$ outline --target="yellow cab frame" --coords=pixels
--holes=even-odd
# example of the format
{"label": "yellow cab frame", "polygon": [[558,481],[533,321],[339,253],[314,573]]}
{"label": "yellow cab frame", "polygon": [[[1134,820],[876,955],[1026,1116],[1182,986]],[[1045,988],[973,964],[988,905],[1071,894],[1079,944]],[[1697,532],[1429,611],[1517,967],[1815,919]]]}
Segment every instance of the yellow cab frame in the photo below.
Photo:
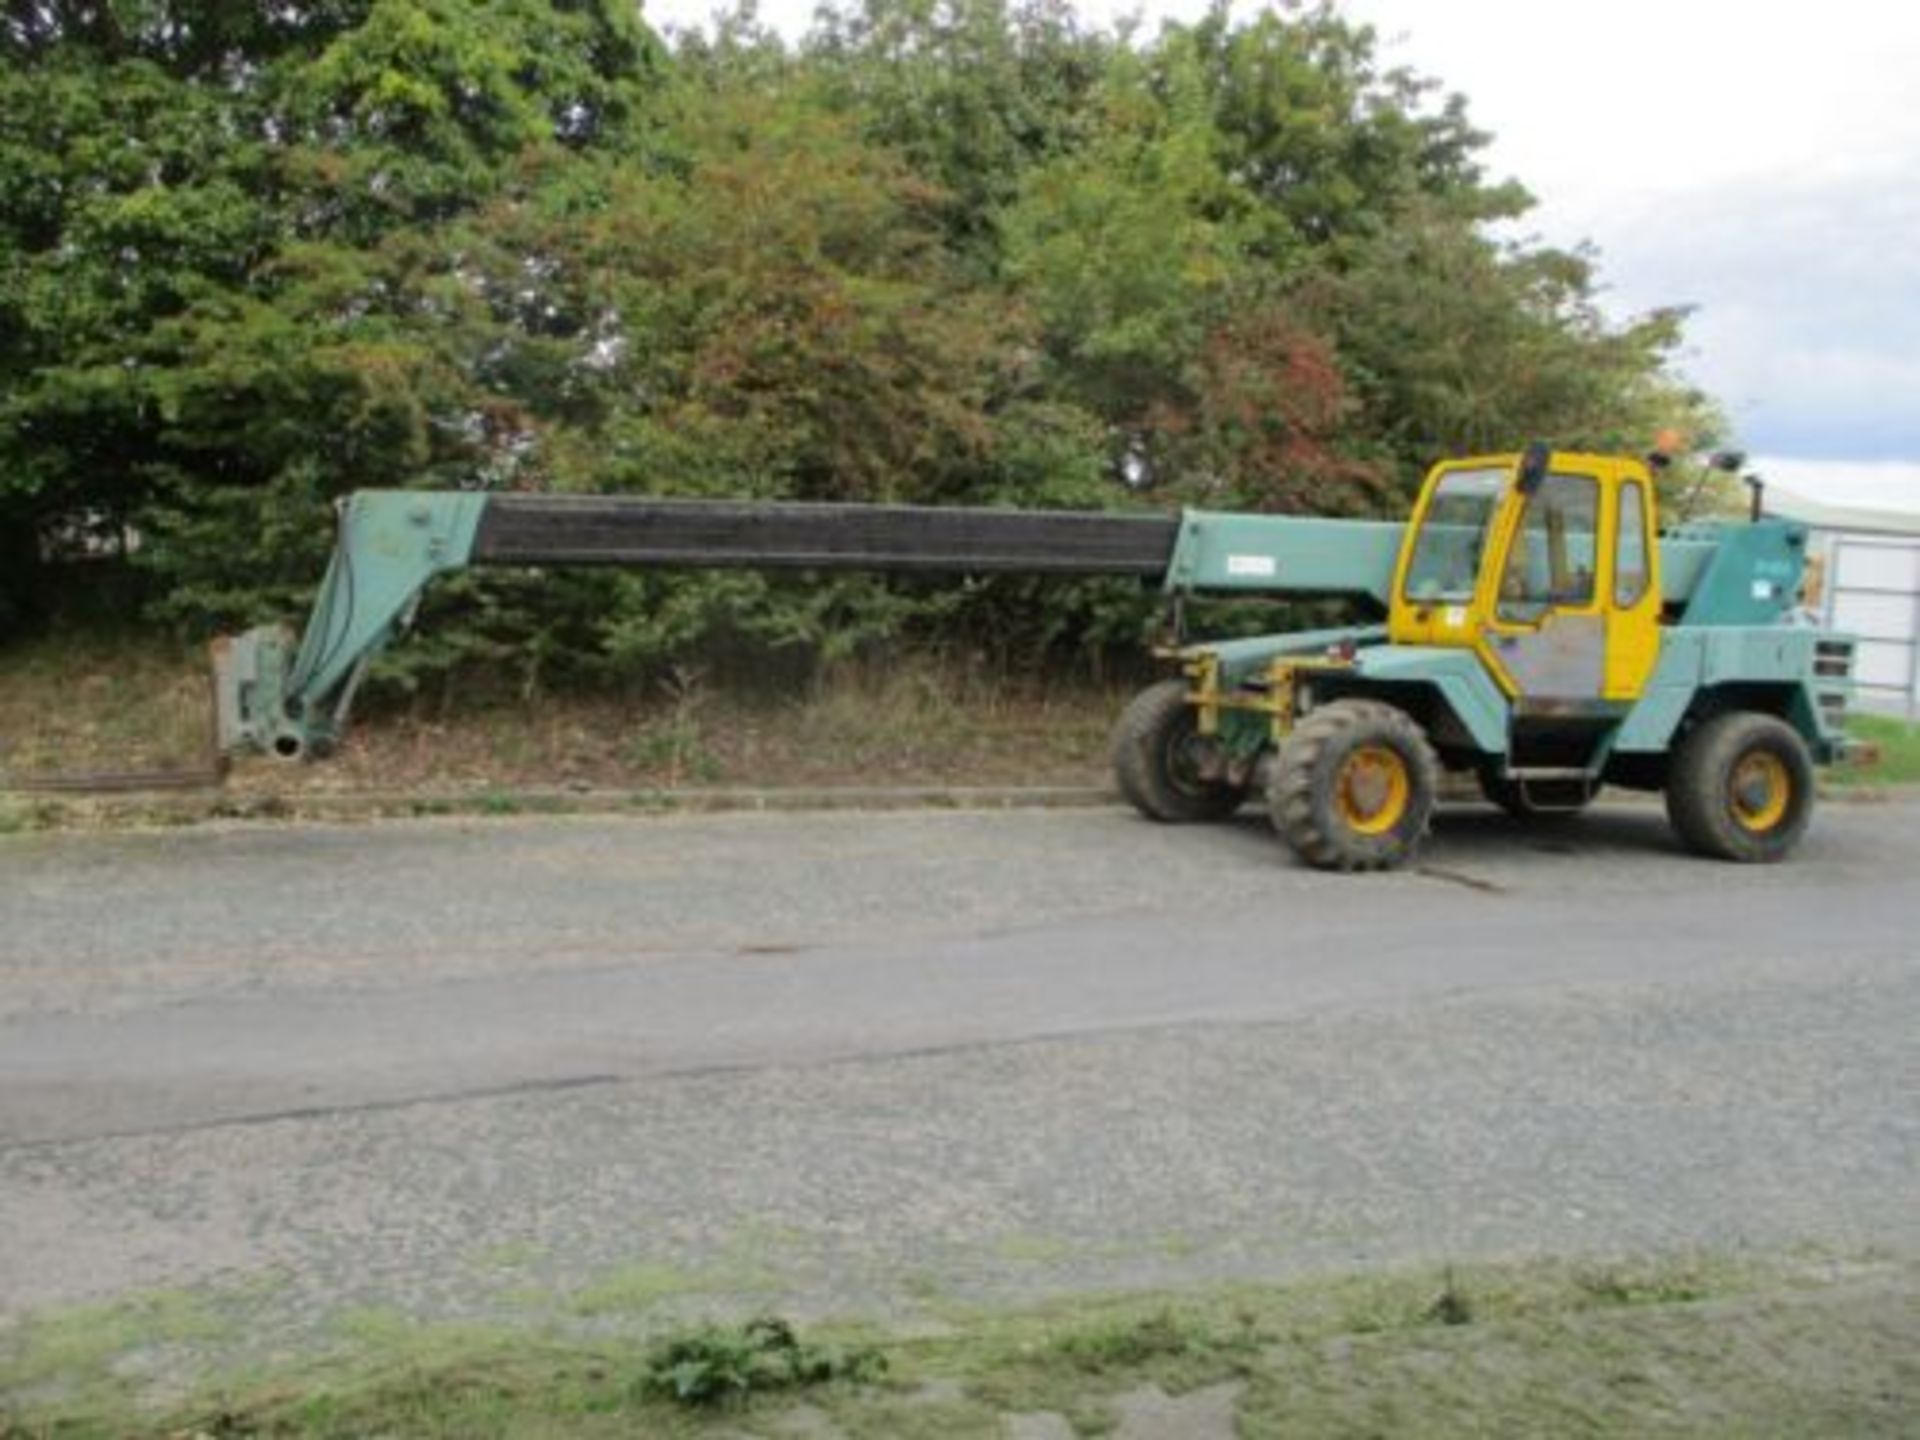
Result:
{"label": "yellow cab frame", "polygon": [[[1659,656],[1661,601],[1654,481],[1646,465],[1637,459],[1577,453],[1541,453],[1531,473],[1528,456],[1507,454],[1445,462],[1431,471],[1415,509],[1395,569],[1389,619],[1389,639],[1396,644],[1472,649],[1510,701],[1529,698],[1505,647],[1571,622],[1597,623],[1604,642],[1604,666],[1595,701],[1628,704],[1640,696]],[[1515,572],[1514,547],[1523,544],[1531,485],[1563,478],[1593,482],[1596,499],[1592,577],[1583,600],[1544,606],[1538,615],[1520,619],[1501,606],[1502,579]],[[1482,554],[1471,597],[1437,602],[1409,593],[1409,577],[1419,542],[1451,477],[1465,473],[1489,475],[1503,471],[1506,477],[1484,532]],[[1564,568],[1563,536],[1549,537],[1555,573]]]}

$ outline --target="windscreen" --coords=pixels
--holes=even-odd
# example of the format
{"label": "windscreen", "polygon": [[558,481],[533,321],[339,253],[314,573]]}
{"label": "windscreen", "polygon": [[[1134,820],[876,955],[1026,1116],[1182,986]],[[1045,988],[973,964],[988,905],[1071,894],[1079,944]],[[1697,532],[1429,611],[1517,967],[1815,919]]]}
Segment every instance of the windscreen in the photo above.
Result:
{"label": "windscreen", "polygon": [[1511,473],[1506,467],[1450,472],[1441,478],[1425,515],[1406,576],[1405,599],[1418,603],[1461,603],[1473,599],[1487,533]]}

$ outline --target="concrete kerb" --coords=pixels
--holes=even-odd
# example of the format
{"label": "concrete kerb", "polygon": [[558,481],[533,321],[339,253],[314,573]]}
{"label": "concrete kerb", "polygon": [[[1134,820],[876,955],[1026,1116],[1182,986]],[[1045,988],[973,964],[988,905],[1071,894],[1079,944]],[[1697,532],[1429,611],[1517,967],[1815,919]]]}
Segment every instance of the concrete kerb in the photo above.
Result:
{"label": "concrete kerb", "polygon": [[[279,822],[310,820],[347,822],[444,816],[449,817],[767,813],[820,811],[1019,810],[1102,807],[1122,803],[1108,785],[1000,786],[943,785],[892,787],[842,786],[755,788],[697,788],[501,787],[452,791],[256,792],[215,788],[103,794],[49,793],[9,789],[0,781],[0,815],[9,810],[26,821],[4,829],[191,825],[208,821]],[[1920,785],[1822,785],[1821,799],[1841,803],[1875,803],[1920,796]],[[1611,807],[1659,804],[1659,796],[1616,791],[1604,793],[1596,803]],[[1478,801],[1476,786],[1445,787],[1443,802]]]}
{"label": "concrete kerb", "polygon": [[182,825],[210,821],[347,821],[446,816],[633,815],[854,810],[1003,810],[1090,807],[1116,803],[1118,796],[1106,785],[1074,786],[928,786],[904,787],[662,788],[505,787],[453,791],[257,792],[218,789],[57,795],[0,788],[0,801],[29,816],[31,829],[68,825]]}

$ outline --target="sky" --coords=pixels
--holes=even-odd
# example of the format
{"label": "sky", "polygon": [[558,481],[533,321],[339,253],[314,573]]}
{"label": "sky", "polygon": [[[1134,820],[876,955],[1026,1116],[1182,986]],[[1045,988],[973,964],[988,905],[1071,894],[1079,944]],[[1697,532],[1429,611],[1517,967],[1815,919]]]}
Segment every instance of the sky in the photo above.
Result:
{"label": "sky", "polygon": [[[1495,137],[1484,158],[1492,179],[1518,178],[1539,202],[1518,230],[1552,244],[1596,246],[1605,308],[1621,318],[1659,306],[1695,306],[1679,368],[1721,401],[1758,469],[1791,488],[1828,502],[1920,510],[1920,5],[1907,0],[1826,0],[1818,5],[1697,0],[1623,0],[1575,5],[1551,0],[1340,0],[1343,12],[1377,30],[1386,63],[1405,65],[1467,96],[1472,120]],[[1090,23],[1138,14],[1150,31],[1162,18],[1194,18],[1206,0],[1076,0]],[[814,0],[760,0],[761,18],[790,37],[805,31]],[[711,13],[712,0],[646,0],[655,25],[698,25]]]}

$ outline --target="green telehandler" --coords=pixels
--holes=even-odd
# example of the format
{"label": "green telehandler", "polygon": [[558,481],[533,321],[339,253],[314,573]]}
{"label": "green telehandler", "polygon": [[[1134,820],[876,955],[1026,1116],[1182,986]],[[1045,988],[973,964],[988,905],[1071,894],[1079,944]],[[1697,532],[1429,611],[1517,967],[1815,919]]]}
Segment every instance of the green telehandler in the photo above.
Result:
{"label": "green telehandler", "polygon": [[1489,800],[1522,817],[1578,811],[1605,786],[1663,792],[1674,829],[1693,851],[1734,861],[1778,861],[1805,833],[1815,798],[1815,767],[1843,757],[1854,643],[1809,622],[1801,603],[1808,533],[1785,519],[1754,517],[1659,527],[1652,471],[1642,459],[1551,451],[1537,444],[1524,452],[1447,461],[1432,469],[1407,524],[1188,510],[1175,515],[711,501],[439,491],[362,491],[341,502],[336,550],[300,641],[274,626],[215,643],[217,732],[222,750],[318,759],[337,745],[368,662],[409,622],[431,578],[465,566],[563,564],[1136,576],[1158,584],[1176,607],[1188,596],[1347,597],[1367,616],[1352,626],[1174,646],[1161,653],[1178,671],[1129,704],[1116,729],[1113,766],[1122,795],[1160,822],[1216,821],[1262,795],[1278,834],[1311,866],[1367,871],[1404,865],[1426,839],[1444,771],[1473,776]]}

